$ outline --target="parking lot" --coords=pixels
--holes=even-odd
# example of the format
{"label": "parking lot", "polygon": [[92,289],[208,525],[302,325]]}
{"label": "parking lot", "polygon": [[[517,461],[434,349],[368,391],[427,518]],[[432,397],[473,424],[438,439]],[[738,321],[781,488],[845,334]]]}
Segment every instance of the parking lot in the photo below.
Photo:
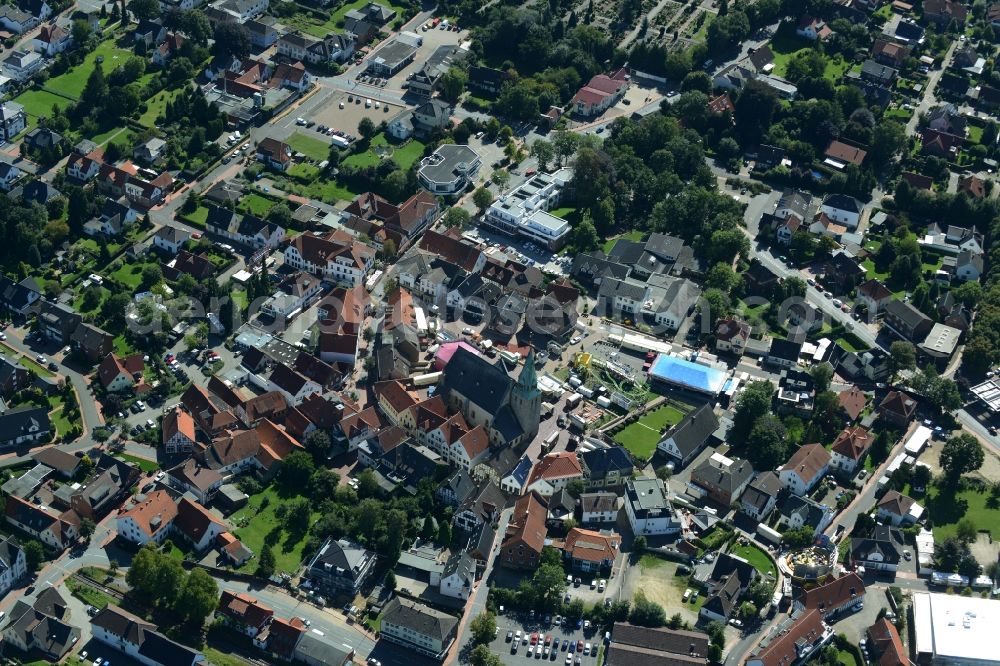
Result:
{"label": "parking lot", "polygon": [[[305,119],[317,123],[312,128],[298,127],[299,132],[312,137],[329,142],[329,137],[317,131],[320,124],[358,136],[358,125],[363,118],[368,117],[377,125],[383,121],[388,122],[404,108],[402,105],[384,102],[379,95],[379,88],[358,85],[353,92],[343,92],[337,91],[330,95],[326,103],[318,106],[316,111]],[[372,102],[370,106],[366,106],[368,101]]]}
{"label": "parking lot", "polygon": [[[589,623],[579,622],[558,623],[559,616],[551,618],[551,622],[536,618],[504,615],[497,618],[498,637],[490,645],[491,651],[508,664],[523,663],[530,660],[554,662],[558,664],[598,664],[598,654],[603,643],[603,637]],[[520,631],[520,640],[516,639]]]}

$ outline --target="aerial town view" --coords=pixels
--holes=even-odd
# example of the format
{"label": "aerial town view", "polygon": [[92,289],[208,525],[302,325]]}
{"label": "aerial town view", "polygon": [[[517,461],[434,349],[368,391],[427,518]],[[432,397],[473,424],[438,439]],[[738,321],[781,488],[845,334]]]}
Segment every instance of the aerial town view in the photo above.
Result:
{"label": "aerial town view", "polygon": [[1000,666],[1000,530],[1000,0],[0,0],[0,666],[63,664],[86,666],[516,666]]}

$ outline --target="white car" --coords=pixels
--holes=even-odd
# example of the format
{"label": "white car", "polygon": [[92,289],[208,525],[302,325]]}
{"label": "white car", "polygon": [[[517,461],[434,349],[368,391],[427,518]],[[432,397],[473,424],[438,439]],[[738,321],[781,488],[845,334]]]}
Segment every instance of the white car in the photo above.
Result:
{"label": "white car", "polygon": [[578,343],[582,340],[582,336],[578,335],[571,337],[570,343],[574,345]]}
{"label": "white car", "polygon": [[165,474],[162,470],[156,474],[155,479],[156,481],[160,481],[164,478]]}
{"label": "white car", "polygon": [[832,303],[835,307],[840,308],[843,303],[840,299],[833,299]]}

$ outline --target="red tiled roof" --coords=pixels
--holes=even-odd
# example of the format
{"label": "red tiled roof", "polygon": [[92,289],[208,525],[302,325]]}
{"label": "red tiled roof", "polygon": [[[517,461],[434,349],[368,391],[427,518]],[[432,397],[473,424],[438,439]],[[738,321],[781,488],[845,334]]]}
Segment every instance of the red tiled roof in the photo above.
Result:
{"label": "red tiled roof", "polygon": [[865,455],[874,439],[871,434],[864,428],[859,426],[851,428],[845,428],[837,437],[832,446],[832,450],[846,457],[855,461],[859,460]]}

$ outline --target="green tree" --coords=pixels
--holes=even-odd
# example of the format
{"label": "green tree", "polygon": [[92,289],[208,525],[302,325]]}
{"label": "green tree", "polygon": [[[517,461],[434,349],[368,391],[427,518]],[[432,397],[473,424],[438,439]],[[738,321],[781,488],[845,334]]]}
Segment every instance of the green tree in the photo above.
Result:
{"label": "green tree", "polygon": [[737,442],[745,440],[757,419],[769,412],[774,391],[773,385],[768,380],[755,380],[747,384],[737,399],[732,435],[732,440]]}
{"label": "green tree", "polygon": [[647,546],[647,540],[645,536],[641,535],[636,536],[633,542],[633,549],[636,554],[641,554],[646,550]]}
{"label": "green tree", "polygon": [[485,611],[474,618],[470,624],[470,629],[474,642],[478,644],[487,644],[493,641],[496,636],[497,626],[495,614]]}
{"label": "green tree", "polygon": [[377,130],[375,123],[370,118],[366,116],[359,121],[358,129],[360,134],[365,140],[369,140],[373,136],[374,136]]}
{"label": "green tree", "polygon": [[452,531],[450,523],[446,520],[442,520],[439,525],[436,543],[443,546],[447,546],[451,544],[452,538]]}
{"label": "green tree", "polygon": [[585,213],[583,218],[572,231],[573,244],[579,252],[589,251],[595,249],[599,246],[600,240],[596,229],[590,218],[589,213]]}
{"label": "green tree", "polygon": [[978,530],[974,522],[969,517],[964,517],[956,524],[956,537],[961,541],[965,543],[973,543],[978,537]]}
{"label": "green tree", "polygon": [[202,624],[206,617],[214,611],[218,604],[219,592],[217,583],[207,572],[199,568],[194,568],[188,576],[180,593],[175,610],[181,614],[190,624]]}
{"label": "green tree", "polygon": [[806,527],[789,530],[782,534],[782,542],[787,545],[790,549],[796,549],[803,548],[812,544],[814,537],[812,528]]}
{"label": "green tree", "polygon": [[258,577],[269,578],[275,574],[276,568],[276,559],[271,545],[264,545],[259,556],[255,573]]}
{"label": "green tree", "polygon": [[531,155],[537,160],[540,171],[547,171],[549,164],[551,164],[555,157],[555,149],[552,143],[544,139],[538,139],[531,145]]}
{"label": "green tree", "polygon": [[162,271],[158,265],[154,264],[150,264],[145,266],[144,266],[141,272],[141,287],[148,290],[148,289],[162,281],[163,277]]}
{"label": "green tree", "polygon": [[164,554],[158,554],[158,561],[155,573],[153,593],[159,605],[169,607],[175,602],[182,587],[186,574],[180,562],[175,559]]}
{"label": "green tree", "polygon": [[982,447],[976,438],[969,434],[964,433],[951,438],[944,444],[940,456],[940,464],[947,480],[952,484],[956,483],[963,474],[969,473],[977,470],[983,465],[985,458]]}
{"label": "green tree", "polygon": [[128,4],[128,8],[139,21],[143,21],[152,19],[160,15],[160,8],[158,0],[132,0]]}
{"label": "green tree", "polygon": [[450,67],[440,79],[438,83],[439,91],[442,98],[452,104],[456,104],[463,93],[468,77],[464,71],[456,67]]}
{"label": "green tree", "polygon": [[81,521],[79,529],[80,535],[86,539],[89,539],[93,534],[96,528],[95,522],[90,517],[84,517]]}
{"label": "green tree", "polygon": [[505,190],[511,179],[510,173],[505,169],[499,169],[494,172],[492,178],[501,192]]}
{"label": "green tree", "polygon": [[747,446],[746,457],[756,469],[774,469],[787,459],[787,433],[783,424],[776,416],[769,414],[757,419],[747,439]]}
{"label": "green tree", "polygon": [[91,108],[103,108],[106,103],[108,94],[108,85],[104,75],[102,67],[100,63],[96,63],[88,78],[81,96],[81,102]]}
{"label": "green tree", "polygon": [[647,599],[644,593],[641,590],[636,592],[633,601],[632,609],[629,615],[629,622],[636,625],[655,628],[664,626],[667,620],[665,611],[662,606]]}
{"label": "green tree", "polygon": [[317,464],[323,464],[330,452],[331,441],[329,436],[325,430],[316,429],[308,434],[303,441],[303,446]]}
{"label": "green tree", "polygon": [[249,33],[246,28],[239,23],[219,22],[215,28],[213,37],[212,54],[217,56],[243,58],[249,55],[252,46]]}
{"label": "green tree", "polygon": [[145,595],[152,595],[156,585],[156,570],[159,564],[159,554],[152,545],[147,544],[133,558],[126,576],[126,581],[131,588]]}
{"label": "green tree", "polygon": [[832,366],[827,362],[823,362],[813,367],[810,373],[814,383],[816,392],[823,392],[829,389],[831,381],[834,371]]}
{"label": "green tree", "polygon": [[41,543],[35,540],[28,540],[23,546],[25,554],[26,567],[28,571],[34,572],[39,570],[44,559],[45,554],[44,549]]}
{"label": "green tree", "polygon": [[281,466],[280,473],[280,478],[285,487],[298,489],[305,488],[311,476],[315,470],[315,466],[312,456],[308,453],[304,451],[294,451],[286,457]]}
{"label": "green tree", "polygon": [[472,666],[503,666],[503,662],[500,657],[492,653],[488,645],[481,644],[474,647],[469,656],[469,661]]}
{"label": "green tree", "polygon": [[905,341],[899,340],[893,342],[890,347],[890,368],[894,377],[903,370],[913,370],[916,366],[916,350],[912,343]]}
{"label": "green tree", "polygon": [[488,189],[484,187],[480,187],[473,193],[473,202],[480,211],[483,211],[491,205],[493,201],[493,196]]}
{"label": "green tree", "polygon": [[559,565],[544,564],[539,566],[532,578],[532,586],[536,592],[540,610],[554,610],[561,601],[563,592],[565,588],[565,573]]}
{"label": "green tree", "polygon": [[455,206],[447,210],[442,219],[442,223],[447,227],[455,227],[461,229],[465,229],[470,224],[472,217],[468,210]]}

